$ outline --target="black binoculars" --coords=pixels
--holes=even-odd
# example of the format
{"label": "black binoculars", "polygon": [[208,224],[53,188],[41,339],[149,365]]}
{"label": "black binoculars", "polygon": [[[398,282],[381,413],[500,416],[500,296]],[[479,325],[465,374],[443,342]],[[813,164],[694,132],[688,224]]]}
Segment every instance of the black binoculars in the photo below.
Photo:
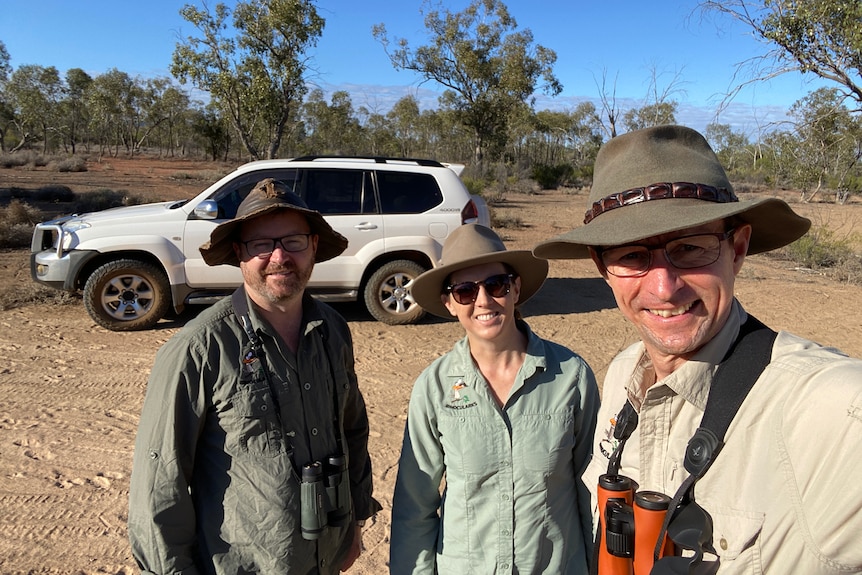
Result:
{"label": "black binoculars", "polygon": [[305,540],[317,540],[327,526],[342,527],[348,523],[351,511],[349,478],[346,457],[342,455],[329,456],[323,463],[318,461],[303,466],[301,473],[300,491],[301,507],[301,533]]}

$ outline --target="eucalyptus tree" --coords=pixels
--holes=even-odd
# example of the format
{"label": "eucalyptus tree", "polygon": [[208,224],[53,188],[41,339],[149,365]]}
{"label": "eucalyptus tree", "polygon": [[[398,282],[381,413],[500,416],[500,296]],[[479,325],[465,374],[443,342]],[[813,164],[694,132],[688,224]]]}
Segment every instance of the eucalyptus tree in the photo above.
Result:
{"label": "eucalyptus tree", "polygon": [[276,157],[286,131],[294,127],[300,103],[306,92],[305,76],[309,69],[308,50],[316,45],[325,23],[309,0],[238,0],[233,8],[231,26],[227,23],[232,11],[226,4],[218,3],[212,11],[205,2],[202,9],[187,3],[180,12],[184,19],[196,27],[201,36],[190,36],[177,45],[172,57],[171,72],[180,82],[187,82],[208,93],[219,108],[229,118],[233,128],[249,155],[254,159]]}
{"label": "eucalyptus tree", "polygon": [[191,111],[191,120],[192,130],[202,140],[202,146],[213,161],[221,159],[227,160],[231,145],[230,126],[211,101],[208,105],[196,108]]}
{"label": "eucalyptus tree", "polygon": [[368,151],[361,150],[362,130],[353,108],[349,93],[345,91],[337,91],[332,94],[330,104],[325,101],[323,90],[315,89],[309,95],[302,107],[302,115],[305,134],[302,146],[305,153],[323,155],[350,155]]}
{"label": "eucalyptus tree", "polygon": [[121,145],[129,153],[133,153],[137,134],[142,122],[141,100],[142,90],[140,83],[125,72],[114,68],[95,77],[87,92],[86,100],[90,116],[90,128],[98,140],[100,156],[107,150],[114,156],[118,156]]}
{"label": "eucalyptus tree", "polygon": [[93,83],[93,78],[81,68],[70,68],[65,75],[65,87],[64,96],[60,104],[60,108],[58,129],[62,135],[64,146],[68,148],[72,154],[76,154],[78,142],[87,141],[87,130],[89,122],[89,112],[86,100],[87,94]]}
{"label": "eucalyptus tree", "polygon": [[[857,165],[861,155],[859,122],[843,104],[844,100],[837,88],[820,88],[798,101],[791,107],[790,114],[794,119],[797,138],[797,153],[799,165],[797,172],[798,184],[802,189],[802,201],[809,201],[825,187],[844,188],[847,175],[851,173]],[[811,189],[806,196],[806,189]]]}
{"label": "eucalyptus tree", "polygon": [[857,0],[706,0],[699,3],[701,10],[730,16],[749,28],[753,36],[770,47],[767,52],[740,63],[739,72],[743,81],[731,91],[729,98],[749,83],[770,79],[789,72],[809,73],[835,83],[841,96],[854,101],[854,112],[862,110],[862,3]]}
{"label": "eucalyptus tree", "polygon": [[454,113],[459,123],[469,128],[473,136],[473,160],[479,164],[487,150],[493,156],[501,152],[505,144],[499,138],[508,133],[508,123],[524,104],[532,106],[537,88],[552,96],[558,95],[563,89],[553,72],[557,53],[540,45],[534,45],[533,34],[529,29],[519,30],[516,20],[510,15],[505,4],[499,0],[474,0],[461,12],[453,13],[446,9],[427,9],[433,5],[427,0],[422,9],[430,43],[413,49],[405,38],[391,40],[383,23],[374,26],[373,35],[383,46],[395,69],[411,70],[446,89],[440,99],[441,107]]}
{"label": "eucalyptus tree", "polygon": [[55,124],[59,103],[62,97],[63,87],[58,70],[54,66],[48,67],[36,65],[21,65],[12,73],[6,85],[6,93],[19,140],[13,152],[41,139],[43,152],[47,152],[51,143],[51,131]]}
{"label": "eucalyptus tree", "polygon": [[189,108],[189,97],[183,92],[173,85],[169,77],[156,77],[145,80],[141,86],[140,97],[140,107],[143,120],[141,124],[142,128],[140,132],[136,134],[134,149],[138,150],[146,143],[157,145],[161,154],[163,147],[171,153],[175,147],[174,136],[177,125]]}
{"label": "eucalyptus tree", "polygon": [[[744,132],[734,130],[730,124],[710,123],[706,128],[704,135],[725,168],[733,176],[739,173],[741,169],[750,169],[753,165],[747,164],[748,155],[753,148]],[[744,165],[742,159],[747,160]]]}
{"label": "eucalyptus tree", "polygon": [[6,92],[6,85],[9,76],[12,70],[10,62],[10,56],[6,48],[4,43],[0,40],[0,152],[6,152],[6,147],[5,142],[8,126],[12,124],[13,114],[11,107],[8,102]]}
{"label": "eucalyptus tree", "polygon": [[418,99],[412,95],[401,97],[386,115],[386,119],[393,137],[397,144],[400,156],[413,157],[418,156],[423,145],[421,134],[422,128],[420,124],[421,114]]}
{"label": "eucalyptus tree", "polygon": [[648,104],[641,107],[628,109],[623,115],[622,121],[627,131],[633,131],[666,124],[672,124],[676,123],[676,114],[678,102],[671,100]]}

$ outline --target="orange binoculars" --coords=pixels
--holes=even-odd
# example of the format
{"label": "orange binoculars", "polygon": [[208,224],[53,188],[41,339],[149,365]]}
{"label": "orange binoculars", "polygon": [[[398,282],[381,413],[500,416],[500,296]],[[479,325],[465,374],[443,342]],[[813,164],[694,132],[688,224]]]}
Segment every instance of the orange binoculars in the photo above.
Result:
{"label": "orange binoculars", "polygon": [[[664,494],[652,491],[635,491],[633,482],[630,478],[620,475],[605,474],[599,477],[598,490],[600,544],[598,550],[598,575],[648,575],[653,567],[655,558],[654,554],[671,498]],[[659,558],[674,554],[674,545],[665,532]]]}

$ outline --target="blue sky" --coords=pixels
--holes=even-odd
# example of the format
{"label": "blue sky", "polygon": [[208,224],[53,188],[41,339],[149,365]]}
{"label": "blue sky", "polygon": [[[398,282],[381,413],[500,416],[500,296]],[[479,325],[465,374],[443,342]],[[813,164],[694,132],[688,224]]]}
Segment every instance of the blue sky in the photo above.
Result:
{"label": "blue sky", "polygon": [[[558,53],[554,71],[565,90],[554,99],[538,98],[537,109],[568,110],[587,98],[596,102],[603,74],[616,86],[617,101],[622,109],[644,104],[654,70],[661,90],[676,79],[673,98],[680,102],[678,121],[702,130],[713,118],[717,104],[733,85],[736,64],[769,50],[728,19],[704,19],[692,13],[693,1],[655,0],[651,2],[624,0],[504,0],[520,29],[530,28],[536,42]],[[95,76],[115,68],[137,77],[167,76],[172,54],[178,40],[197,31],[178,14],[183,1],[153,0],[132,3],[126,0],[1,0],[0,37],[10,55],[13,69],[25,63],[57,67],[61,73],[76,66]],[[385,113],[395,101],[407,94],[415,94],[426,107],[435,107],[440,88],[409,71],[395,71],[381,45],[371,35],[372,25],[384,22],[390,37],[405,37],[413,47],[428,43],[420,10],[422,0],[318,0],[318,10],[327,22],[323,34],[312,54],[316,72],[310,80],[327,92],[347,89],[355,106]],[[824,83],[793,74],[743,90],[719,120],[756,137],[758,125],[782,119],[791,104]],[[469,0],[448,0],[444,5],[454,13],[463,9]]]}

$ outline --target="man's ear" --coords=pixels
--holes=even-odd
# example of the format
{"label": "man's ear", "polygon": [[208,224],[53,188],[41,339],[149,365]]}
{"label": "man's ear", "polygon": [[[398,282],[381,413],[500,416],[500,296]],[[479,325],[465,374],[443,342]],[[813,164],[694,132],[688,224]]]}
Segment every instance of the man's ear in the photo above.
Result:
{"label": "man's ear", "polygon": [[242,248],[240,244],[238,242],[234,241],[232,244],[233,249],[238,261],[243,261]]}
{"label": "man's ear", "polygon": [[749,246],[752,232],[752,228],[750,224],[744,224],[737,227],[732,237],[732,245],[734,252],[734,258],[733,263],[734,275],[738,274],[740,271],[747,253]]}
{"label": "man's ear", "polygon": [[597,251],[592,247],[588,247],[590,256],[597,268],[602,277],[607,281],[608,279],[608,274],[606,269],[601,260]]}

